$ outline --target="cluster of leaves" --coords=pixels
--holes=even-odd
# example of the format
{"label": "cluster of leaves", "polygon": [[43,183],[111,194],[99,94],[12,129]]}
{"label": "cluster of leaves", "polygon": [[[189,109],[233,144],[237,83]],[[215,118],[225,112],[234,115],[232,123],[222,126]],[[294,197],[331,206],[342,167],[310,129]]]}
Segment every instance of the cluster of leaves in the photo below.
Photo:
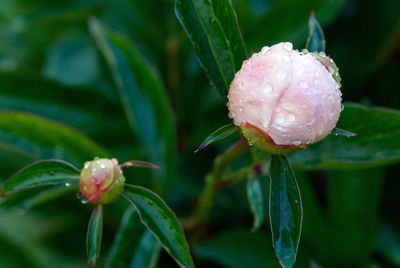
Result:
{"label": "cluster of leaves", "polygon": [[[69,162],[78,167],[94,157],[115,157],[121,160],[142,159],[158,164],[162,169],[155,171],[132,169],[126,175],[128,183],[151,188],[163,197],[179,216],[188,215],[193,209],[193,203],[203,185],[203,177],[209,170],[214,156],[240,137],[236,134],[193,156],[193,150],[209,132],[224,123],[229,123],[223,99],[231,79],[247,56],[246,47],[251,51],[281,41],[292,41],[299,50],[306,43],[308,18],[312,9],[323,26],[330,25],[337,17],[337,22],[326,31],[327,49],[341,69],[344,100],[364,101],[364,104],[347,103],[337,127],[362,134],[355,139],[332,135],[321,142],[291,155],[289,159],[295,169],[302,195],[304,218],[301,245],[297,261],[299,268],[313,264],[330,267],[363,266],[373,263],[399,265],[399,218],[391,212],[399,207],[397,200],[396,164],[400,159],[400,113],[396,110],[369,106],[383,105],[398,109],[395,97],[387,99],[384,93],[393,95],[399,66],[395,61],[398,23],[398,1],[390,1],[391,5],[358,1],[355,7],[351,1],[273,1],[237,0],[232,8],[229,1],[176,1],[176,14],[183,26],[175,18],[173,1],[138,1],[134,0],[96,1],[5,0],[0,2],[0,34],[4,41],[0,46],[0,178],[2,182],[15,171],[35,160],[55,158]],[[78,190],[72,181],[63,181],[60,185],[26,189],[1,204],[1,209],[15,208],[22,211],[37,207],[23,216],[4,210],[0,215],[0,267],[85,267],[83,237],[91,209],[78,203],[74,195]],[[266,173],[256,174],[249,172],[247,186],[240,182],[219,192],[204,231],[188,234],[197,267],[209,267],[213,262],[228,267],[278,267],[268,228],[259,228],[267,221]],[[167,267],[175,265],[169,257],[160,253],[160,244],[153,234],[143,228],[135,211],[121,201],[104,208],[106,217],[101,221],[102,208],[96,209],[90,223],[95,227],[102,223],[104,228],[102,256],[98,263],[113,267]],[[249,153],[232,165],[226,176],[254,163]],[[203,73],[184,30],[192,41],[197,56],[208,77],[222,97],[217,96]],[[249,221],[250,211],[254,212],[256,234],[242,230],[251,228]],[[344,47],[346,38],[353,41]],[[246,190],[251,204],[249,209]],[[126,198],[136,198],[128,193]],[[381,203],[385,208],[379,213]],[[90,233],[95,240],[97,233]],[[371,33],[377,34],[371,41]]]}

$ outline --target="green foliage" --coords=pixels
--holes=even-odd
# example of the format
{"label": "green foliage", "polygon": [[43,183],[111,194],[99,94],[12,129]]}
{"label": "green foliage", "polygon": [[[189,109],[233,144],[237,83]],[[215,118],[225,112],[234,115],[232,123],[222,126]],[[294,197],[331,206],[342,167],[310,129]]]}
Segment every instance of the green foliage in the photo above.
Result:
{"label": "green foliage", "polygon": [[194,265],[190,254],[188,245],[181,226],[173,212],[169,208],[156,194],[144,188],[136,186],[128,186],[127,192],[122,195],[136,208],[142,222],[157,238],[166,251],[172,256],[181,267],[194,267]]}
{"label": "green foliage", "polygon": [[86,242],[87,250],[87,255],[88,263],[89,267],[95,267],[96,263],[99,256],[101,244],[103,228],[103,206],[98,204],[93,211],[89,221],[87,233],[87,238]]}
{"label": "green foliage", "polygon": [[[161,253],[163,247],[183,266],[192,267],[189,247],[179,222],[183,224],[197,267],[280,267],[271,242],[279,246],[279,225],[273,217],[272,235],[265,223],[267,218],[268,174],[253,175],[253,161],[263,163],[263,170],[270,170],[264,156],[251,160],[248,154],[237,154],[234,159],[217,157],[239,138],[234,127],[223,128],[204,139],[213,130],[230,123],[225,105],[210,86],[210,80],[225,101],[230,82],[247,57],[246,47],[257,53],[263,46],[285,41],[291,41],[297,49],[323,50],[323,35],[326,39],[326,52],[341,69],[343,101],[351,101],[342,111],[337,128],[361,135],[348,137],[332,134],[322,141],[288,156],[298,180],[304,210],[302,235],[295,266],[346,267],[399,266],[400,219],[394,211],[398,211],[398,171],[400,158],[399,101],[398,27],[399,1],[291,0],[285,1],[235,0],[180,0],[174,1],[106,0],[2,0],[0,6],[0,186],[0,267],[86,267],[83,238],[91,210],[77,200],[79,172],[69,164],[48,159],[67,161],[79,168],[94,157],[115,157],[122,163],[134,158],[160,165],[160,170],[124,169],[129,183],[136,185],[126,195],[136,207],[140,214],[120,198],[117,202],[104,207],[104,224],[102,252],[98,259],[99,239],[90,239],[92,263],[98,257],[97,267],[175,267],[174,260]],[[274,176],[272,186],[284,186],[284,177],[293,195],[285,195],[284,187],[273,188],[273,210],[299,219],[299,207],[287,210],[277,205],[300,200],[292,172],[285,168],[287,177]],[[199,224],[193,223],[190,218],[205,184],[211,186],[205,194],[212,197]],[[99,227],[100,211],[98,207],[90,225]],[[291,228],[293,245],[298,242],[298,228]],[[155,195],[142,185],[163,196],[168,206]],[[273,164],[272,171],[283,171],[283,166]],[[199,144],[208,148],[193,155]],[[18,170],[35,161],[40,161],[16,174]],[[210,181],[211,175],[218,175],[219,181]],[[139,214],[150,230],[141,223]],[[293,256],[293,247],[286,249]],[[168,219],[153,220],[166,215]]]}

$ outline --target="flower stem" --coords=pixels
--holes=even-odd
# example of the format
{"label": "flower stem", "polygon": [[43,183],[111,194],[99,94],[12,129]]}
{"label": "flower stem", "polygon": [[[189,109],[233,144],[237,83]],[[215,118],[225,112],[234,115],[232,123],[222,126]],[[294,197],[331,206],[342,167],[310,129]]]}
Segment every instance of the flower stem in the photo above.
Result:
{"label": "flower stem", "polygon": [[206,184],[199,198],[193,214],[188,220],[183,222],[185,228],[191,230],[199,228],[205,221],[210,209],[211,209],[217,191],[224,186],[229,185],[239,180],[238,178],[243,176],[243,174],[248,170],[242,169],[225,178],[223,175],[225,170],[238,158],[248,151],[248,144],[243,138],[230,147],[222,154],[215,158],[213,167],[210,173],[206,175],[205,180]]}

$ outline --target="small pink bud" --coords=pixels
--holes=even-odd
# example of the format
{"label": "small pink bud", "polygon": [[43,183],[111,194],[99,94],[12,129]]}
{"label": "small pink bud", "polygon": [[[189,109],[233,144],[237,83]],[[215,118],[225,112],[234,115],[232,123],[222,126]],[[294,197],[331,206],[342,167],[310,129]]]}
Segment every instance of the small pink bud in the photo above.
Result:
{"label": "small pink bud", "polygon": [[80,179],[80,196],[89,203],[106,204],[115,200],[121,193],[123,191],[125,179],[116,159],[95,159],[96,160],[86,162],[83,169],[81,170]]}
{"label": "small pink bud", "polygon": [[277,44],[271,47],[265,47],[258,53],[254,53],[249,60],[245,61],[232,82],[229,89],[228,100],[229,115],[233,120],[234,124],[241,127],[243,134],[248,140],[250,144],[262,150],[275,154],[285,154],[308,146],[321,140],[329,134],[336,125],[341,111],[341,104],[340,79],[337,68],[333,61],[323,53],[311,53],[294,50],[291,43],[286,42]]}

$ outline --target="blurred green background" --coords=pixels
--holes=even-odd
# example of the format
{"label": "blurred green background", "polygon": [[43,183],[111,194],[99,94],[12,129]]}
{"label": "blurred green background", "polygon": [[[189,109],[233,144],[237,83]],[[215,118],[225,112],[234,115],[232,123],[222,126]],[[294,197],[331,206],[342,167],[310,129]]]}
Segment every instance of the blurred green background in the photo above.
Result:
{"label": "blurred green background", "polygon": [[[211,170],[213,159],[240,136],[235,135],[196,154],[192,153],[205,137],[219,127],[230,122],[225,104],[210,84],[197,60],[192,47],[174,13],[173,0],[34,0],[0,0],[0,183],[25,165],[37,159],[57,158],[71,162],[80,168],[85,161],[97,156],[112,156],[124,161],[135,159],[151,161],[161,166],[161,171],[130,169],[126,177],[129,183],[148,186],[162,195],[179,217],[189,216],[204,184],[204,175]],[[400,0],[232,0],[248,51],[259,51],[262,46],[284,41],[293,42],[295,49],[303,48],[308,34],[307,23],[310,12],[314,10],[324,29],[328,53],[341,70],[343,101],[400,109]],[[399,165],[394,159],[392,164],[342,170],[340,166],[327,170],[296,170],[303,199],[304,213],[303,232],[300,244],[297,267],[400,267]],[[81,204],[72,189],[59,194],[58,198],[46,203],[42,199],[29,204],[19,202],[17,208],[0,212],[0,267],[85,267],[85,233],[92,206]],[[206,232],[189,239],[196,267],[278,267],[267,223],[258,233],[250,233],[252,217],[246,198],[244,181],[219,192],[207,224]],[[126,204],[118,202],[105,207],[104,234],[99,267],[103,267]],[[88,22],[94,16],[110,29],[112,37],[120,41],[119,53],[111,59],[89,28]],[[164,251],[157,267],[177,267]],[[131,87],[138,92],[127,103],[124,89]],[[237,166],[249,164],[250,156],[239,160]],[[126,82],[122,87],[116,77]],[[400,139],[397,131],[392,139]]]}

